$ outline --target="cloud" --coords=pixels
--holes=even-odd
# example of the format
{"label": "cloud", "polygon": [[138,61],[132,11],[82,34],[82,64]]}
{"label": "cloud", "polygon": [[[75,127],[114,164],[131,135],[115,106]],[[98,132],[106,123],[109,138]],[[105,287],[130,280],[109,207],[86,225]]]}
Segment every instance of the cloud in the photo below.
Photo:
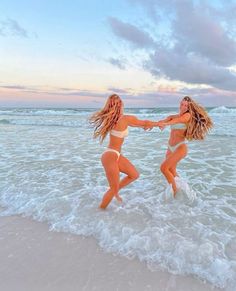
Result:
{"label": "cloud", "polygon": [[4,86],[0,86],[0,88],[8,89],[12,89],[23,90],[27,89],[27,87],[19,85],[2,85]]}
{"label": "cloud", "polygon": [[176,8],[176,18],[172,24],[172,37],[174,37],[176,41],[176,49],[182,48],[186,52],[191,52],[204,58],[207,58],[216,64],[223,66],[229,66],[236,62],[236,41],[230,37],[219,20],[217,19],[215,10],[210,9],[210,11],[207,6],[195,6],[190,2],[180,1]]}
{"label": "cloud", "polygon": [[21,26],[20,25],[16,20],[10,19],[5,20],[7,21],[0,21],[0,35],[5,37],[10,36],[16,36],[26,38],[28,37],[28,32]]}
{"label": "cloud", "polygon": [[178,53],[174,50],[160,49],[151,55],[149,61],[146,62],[145,67],[148,70],[155,76],[163,76],[171,80],[177,80],[188,83],[195,84],[205,84],[222,89],[227,90],[236,90],[236,75],[231,72],[228,68],[221,67],[213,63],[207,59],[203,59],[203,58],[195,55],[189,54],[186,55],[181,52]]}
{"label": "cloud", "polygon": [[129,94],[129,90],[122,89],[113,87],[110,87],[106,90],[113,92],[117,94]]}
{"label": "cloud", "polygon": [[205,106],[236,106],[236,92],[222,90],[214,88],[207,88],[203,89],[195,88],[196,89],[183,88],[182,92],[182,96],[189,95],[193,96],[194,99]]}
{"label": "cloud", "polygon": [[13,90],[18,90],[18,92],[23,92],[39,94],[55,95],[62,96],[69,96],[88,97],[103,97],[108,95],[108,93],[106,92],[101,92],[90,90],[84,90],[69,88],[60,87],[54,88],[46,88],[34,86],[30,86],[10,85],[1,85],[0,88],[6,89],[10,91]]}
{"label": "cloud", "polygon": [[124,65],[126,65],[126,61],[124,60],[119,59],[115,58],[112,58],[112,57],[108,59],[108,62],[122,70],[125,70],[126,66]]}
{"label": "cloud", "polygon": [[[177,80],[191,84],[203,84],[224,90],[236,91],[236,75],[229,67],[236,65],[236,39],[229,27],[236,28],[236,24],[232,25],[232,11],[236,11],[236,5],[232,2],[227,4],[225,9],[222,9],[226,3],[222,1],[222,6],[214,6],[213,2],[186,0],[179,1],[175,0],[168,0],[164,1],[158,0],[126,0],[130,3],[140,5],[147,11],[151,21],[155,24],[158,16],[162,21],[162,27],[168,27],[168,33],[169,41],[161,37],[164,31],[157,32],[155,36],[156,41],[152,41],[152,52],[147,45],[142,47],[146,50],[148,56],[143,61],[143,67],[153,75],[157,77],[163,77],[169,80]],[[117,36],[132,43],[132,35],[125,36],[119,32],[132,25],[127,23],[120,26],[116,24],[117,30],[112,30]],[[148,31],[144,34],[149,36]],[[119,19],[115,21],[119,24]],[[165,18],[162,16],[169,15]],[[149,12],[152,11],[152,16]]]}
{"label": "cloud", "polygon": [[[32,87],[12,85],[6,85],[0,86],[0,104],[12,106],[14,105],[31,106],[58,106],[58,105],[66,107],[70,106],[74,107],[83,106],[93,106],[97,103],[97,107],[103,106],[106,99],[111,93],[111,91],[120,94],[122,99],[123,99],[126,107],[153,107],[174,106],[178,106],[179,102],[184,95],[191,95],[198,102],[199,102],[205,106],[236,106],[236,92],[228,91],[212,88],[189,88],[183,85],[178,89],[176,89],[170,85],[157,84],[156,89],[148,92],[144,91],[133,92],[131,88],[124,89],[120,88],[110,87],[103,91],[83,90],[68,88],[49,88],[47,89],[39,87]],[[16,91],[18,86],[20,88]]]}
{"label": "cloud", "polygon": [[150,48],[154,46],[155,44],[154,40],[151,37],[148,33],[141,30],[135,26],[131,24],[123,22],[122,21],[112,17],[111,16],[108,20],[114,34],[123,39],[129,42],[138,48]]}

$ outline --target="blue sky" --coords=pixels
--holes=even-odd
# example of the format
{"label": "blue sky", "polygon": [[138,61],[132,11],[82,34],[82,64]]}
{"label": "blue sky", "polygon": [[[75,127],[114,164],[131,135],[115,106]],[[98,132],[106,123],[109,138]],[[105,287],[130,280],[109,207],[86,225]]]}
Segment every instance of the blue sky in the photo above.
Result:
{"label": "blue sky", "polygon": [[128,107],[143,107],[176,106],[183,95],[190,95],[205,106],[236,106],[236,1],[156,0],[71,1],[59,0],[24,1],[2,0],[0,6],[0,106],[55,107],[100,107],[110,93],[119,93]]}

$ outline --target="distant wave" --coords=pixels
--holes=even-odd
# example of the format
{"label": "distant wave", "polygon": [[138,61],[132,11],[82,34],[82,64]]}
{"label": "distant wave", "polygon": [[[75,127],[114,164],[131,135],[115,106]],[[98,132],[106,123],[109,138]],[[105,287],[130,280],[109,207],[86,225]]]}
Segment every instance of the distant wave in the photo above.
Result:
{"label": "distant wave", "polygon": [[10,121],[6,119],[0,119],[0,124],[10,124]]}
{"label": "distant wave", "polygon": [[0,111],[0,115],[27,116],[58,116],[81,115],[86,115],[94,111],[94,109],[26,109],[22,108],[24,109],[1,109]]}
{"label": "distant wave", "polygon": [[[0,108],[0,115],[20,116],[85,116],[91,114],[98,109],[86,108],[60,108],[62,109],[56,108]],[[178,108],[170,107],[161,107],[159,108],[126,108],[125,111],[128,114],[135,114],[140,117],[156,117],[161,114],[165,115],[172,114],[178,112]],[[229,108],[224,106],[220,106],[209,110],[210,115],[236,115],[236,108]]]}
{"label": "distant wave", "polygon": [[79,120],[45,120],[23,119],[4,119],[0,120],[0,125],[3,124],[21,125],[38,126],[52,126],[71,127],[79,127],[89,125],[88,122]]}
{"label": "distant wave", "polygon": [[210,110],[209,112],[210,114],[225,115],[229,115],[236,116],[236,108],[228,108],[224,106],[220,106]]}
{"label": "distant wave", "polygon": [[[0,115],[21,116],[75,116],[73,115],[80,116],[85,116],[91,114],[97,110],[98,109],[84,109],[80,108],[76,109],[62,109],[52,108],[48,109],[32,108],[33,109],[27,108],[17,108],[9,109],[11,108],[5,109],[0,109]],[[136,114],[142,116],[156,115],[161,113],[162,114],[169,114],[172,112],[176,112],[176,108],[126,108],[125,111],[128,114]]]}

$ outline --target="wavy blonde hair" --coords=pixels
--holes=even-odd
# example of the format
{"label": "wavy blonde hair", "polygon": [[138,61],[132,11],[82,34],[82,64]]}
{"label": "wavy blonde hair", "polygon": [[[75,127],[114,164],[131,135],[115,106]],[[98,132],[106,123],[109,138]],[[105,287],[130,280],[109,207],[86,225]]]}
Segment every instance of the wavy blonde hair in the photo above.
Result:
{"label": "wavy blonde hair", "polygon": [[187,128],[186,135],[186,139],[189,140],[203,140],[208,132],[213,127],[213,123],[206,110],[200,105],[196,103],[193,99],[188,96],[184,96],[183,100],[188,102],[188,111],[191,115],[191,117]]}
{"label": "wavy blonde hair", "polygon": [[102,143],[105,138],[110,130],[115,126],[122,113],[122,109],[123,105],[121,98],[116,94],[113,94],[108,97],[104,107],[99,111],[95,112],[89,119],[90,125],[91,123],[94,128],[94,136],[92,137],[96,138],[99,137],[100,142]]}

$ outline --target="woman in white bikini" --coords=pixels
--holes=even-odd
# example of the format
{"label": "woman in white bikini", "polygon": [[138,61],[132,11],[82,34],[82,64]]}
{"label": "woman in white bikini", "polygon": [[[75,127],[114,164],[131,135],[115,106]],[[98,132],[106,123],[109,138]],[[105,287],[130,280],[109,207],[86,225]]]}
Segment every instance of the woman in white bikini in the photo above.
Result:
{"label": "woman in white bikini", "polygon": [[184,140],[203,140],[208,132],[213,126],[213,122],[208,115],[205,109],[194,101],[191,97],[185,96],[180,103],[179,114],[169,116],[165,119],[157,122],[161,129],[164,129],[164,127],[170,125],[171,129],[167,152],[166,153],[166,157],[160,168],[168,182],[172,186],[174,198],[176,194],[178,189],[177,188],[175,178],[178,175],[176,171],[177,164],[187,155],[187,146]]}
{"label": "woman in white bikini", "polygon": [[[140,120],[132,115],[123,115],[123,103],[121,99],[118,95],[114,94],[109,96],[103,109],[93,114],[90,118],[90,122],[94,127],[94,138],[99,137],[102,143],[109,132],[110,136],[110,139],[108,147],[102,155],[101,159],[110,188],[108,190],[104,195],[99,208],[105,209],[114,197],[121,202],[122,200],[119,194],[119,190],[134,181],[139,177],[139,173],[131,162],[121,154],[121,148],[125,138],[128,134],[128,126],[137,127],[150,128],[158,125],[158,122],[154,122],[146,120]],[[120,172],[125,173],[127,176],[120,181]]]}

